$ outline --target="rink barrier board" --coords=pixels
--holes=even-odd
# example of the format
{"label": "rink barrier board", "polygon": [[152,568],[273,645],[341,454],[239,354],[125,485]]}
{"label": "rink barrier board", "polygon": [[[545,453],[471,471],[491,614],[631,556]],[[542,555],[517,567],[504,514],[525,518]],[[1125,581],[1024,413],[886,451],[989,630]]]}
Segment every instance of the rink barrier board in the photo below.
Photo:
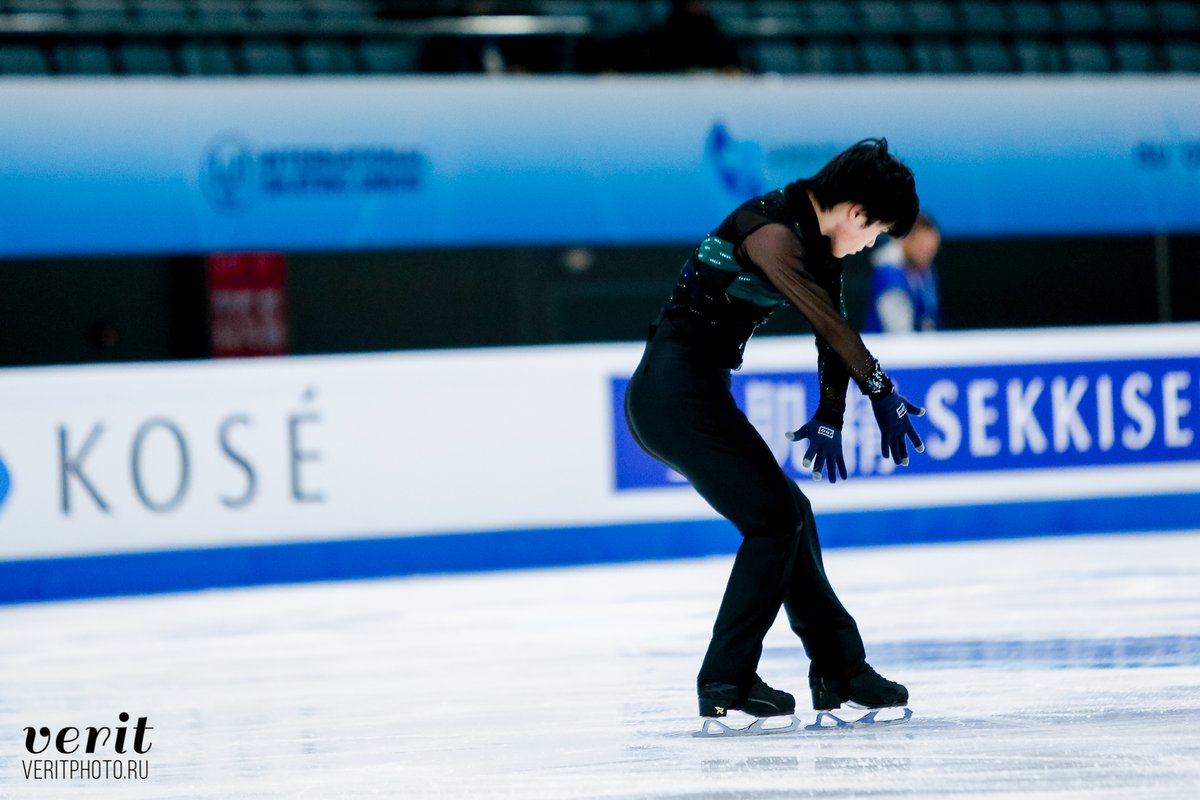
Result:
{"label": "rink barrier board", "polygon": [[[468,533],[194,549],[0,562],[0,603],[8,604],[279,584],[571,566],[726,555],[735,552],[741,537],[722,519]],[[1200,529],[1200,493],[818,514],[818,527],[825,548],[863,547],[1071,535]]]}
{"label": "rink barrier board", "polygon": [[[0,421],[0,603],[279,583],[680,558],[731,553],[740,544],[738,534],[680,479],[663,486],[664,467],[645,481],[622,464],[619,439],[625,425],[616,382],[631,373],[642,347],[623,343],[431,352],[0,370],[7,411]],[[844,433],[850,481],[833,486],[804,478],[827,547],[844,547],[1044,535],[1200,528],[1200,322],[1162,326],[931,334],[918,337],[868,338],[874,353],[930,411],[921,426],[927,455],[902,472],[887,471],[869,434],[877,430],[868,402],[849,405]],[[756,343],[735,383],[749,419],[781,462],[793,468],[803,449],[782,436],[807,417],[817,393],[807,337],[770,337]],[[1016,462],[975,446],[989,443],[1028,455]]]}

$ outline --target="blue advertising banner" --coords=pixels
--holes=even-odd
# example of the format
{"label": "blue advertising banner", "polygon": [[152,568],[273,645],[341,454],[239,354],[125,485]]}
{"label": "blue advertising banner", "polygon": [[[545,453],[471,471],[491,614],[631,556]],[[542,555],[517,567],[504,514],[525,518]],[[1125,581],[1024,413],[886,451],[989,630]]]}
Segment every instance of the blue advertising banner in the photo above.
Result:
{"label": "blue advertising banner", "polygon": [[507,78],[449,76],[383,79],[339,78],[196,80],[0,78],[0,257],[267,250],[294,251],[528,244],[684,243],[697,241],[742,199],[815,173],[834,154],[862,138],[884,136],[915,171],[924,206],[933,212],[949,237],[1200,231],[1200,78],[1185,76],[1039,76],[1032,78],[527,77]]}
{"label": "blue advertising banner", "polygon": [[[742,539],[684,480],[639,451],[625,428],[623,390],[642,350],[637,343],[613,343],[302,357],[0,369],[0,603],[287,582],[704,556],[735,551]],[[880,458],[871,405],[851,388],[843,438],[850,481],[815,484],[799,470],[804,447],[783,437],[806,421],[818,397],[813,364],[812,336],[773,336],[755,340],[732,384],[737,402],[814,504],[824,548],[1106,532],[1200,529],[1200,323],[1111,328],[949,332],[865,339],[907,396],[929,408],[916,423],[929,448],[900,470]]]}
{"label": "blue advertising banner", "polygon": [[[1020,363],[897,369],[890,373],[907,399],[927,407],[927,416],[914,420],[927,449],[899,474],[969,473],[1176,462],[1200,460],[1200,357],[1038,363]],[[807,442],[793,444],[783,434],[801,427],[815,409],[819,394],[815,372],[733,374],[732,394],[790,476],[807,477],[799,468]],[[611,379],[614,421],[615,485],[618,491],[684,484],[683,478],[639,450],[624,421],[623,399],[627,378]],[[852,387],[849,396],[842,443],[851,478],[868,478],[898,471],[893,463],[880,457],[878,432],[869,402]]]}

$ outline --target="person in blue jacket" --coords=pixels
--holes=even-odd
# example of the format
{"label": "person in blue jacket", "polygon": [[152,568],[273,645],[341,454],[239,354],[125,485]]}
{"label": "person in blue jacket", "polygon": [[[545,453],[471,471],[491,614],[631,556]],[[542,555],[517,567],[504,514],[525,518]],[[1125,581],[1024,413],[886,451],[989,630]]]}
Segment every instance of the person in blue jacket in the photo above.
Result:
{"label": "person in blue jacket", "polygon": [[911,232],[902,239],[889,242],[875,252],[872,259],[873,269],[868,312],[863,327],[863,333],[907,333],[940,330],[942,325],[937,272],[933,263],[941,244],[940,231],[931,217],[923,213],[918,216]]}

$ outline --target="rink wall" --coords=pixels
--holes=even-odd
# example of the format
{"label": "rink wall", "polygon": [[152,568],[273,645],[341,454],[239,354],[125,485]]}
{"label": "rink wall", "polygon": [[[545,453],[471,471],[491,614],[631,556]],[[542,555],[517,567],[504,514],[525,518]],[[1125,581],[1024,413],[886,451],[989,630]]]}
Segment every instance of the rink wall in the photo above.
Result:
{"label": "rink wall", "polygon": [[[0,376],[6,411],[0,422],[0,602],[16,602],[269,583],[683,557],[734,551],[740,537],[673,474],[635,449],[624,426],[619,400],[641,347],[623,344],[234,361],[6,370]],[[867,340],[906,395],[930,408],[919,425],[929,450],[898,471],[879,458],[869,405],[852,395],[844,435],[850,480],[831,486],[804,478],[827,547],[1200,527],[1200,324],[1121,328],[951,333]],[[811,337],[756,340],[733,384],[734,394],[786,469],[795,474],[802,451],[782,436],[806,420],[817,397]]]}

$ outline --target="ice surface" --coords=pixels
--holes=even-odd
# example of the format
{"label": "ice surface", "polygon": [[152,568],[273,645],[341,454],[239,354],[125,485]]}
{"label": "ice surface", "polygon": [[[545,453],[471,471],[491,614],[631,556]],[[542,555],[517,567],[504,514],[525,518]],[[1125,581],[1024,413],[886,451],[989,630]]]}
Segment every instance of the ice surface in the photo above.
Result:
{"label": "ice surface", "polygon": [[[747,798],[1075,798],[1200,797],[1200,532],[829,551],[825,557],[833,583],[861,625],[873,666],[910,687],[915,718],[904,726],[717,740],[696,739],[694,678],[728,571],[729,558],[646,564],[270,588],[0,608],[0,797],[264,798],[268,797]],[[148,781],[25,779],[24,727],[114,726],[121,711],[151,724]],[[806,659],[782,618],[769,635],[760,672],[769,683],[795,692],[806,710]]]}

